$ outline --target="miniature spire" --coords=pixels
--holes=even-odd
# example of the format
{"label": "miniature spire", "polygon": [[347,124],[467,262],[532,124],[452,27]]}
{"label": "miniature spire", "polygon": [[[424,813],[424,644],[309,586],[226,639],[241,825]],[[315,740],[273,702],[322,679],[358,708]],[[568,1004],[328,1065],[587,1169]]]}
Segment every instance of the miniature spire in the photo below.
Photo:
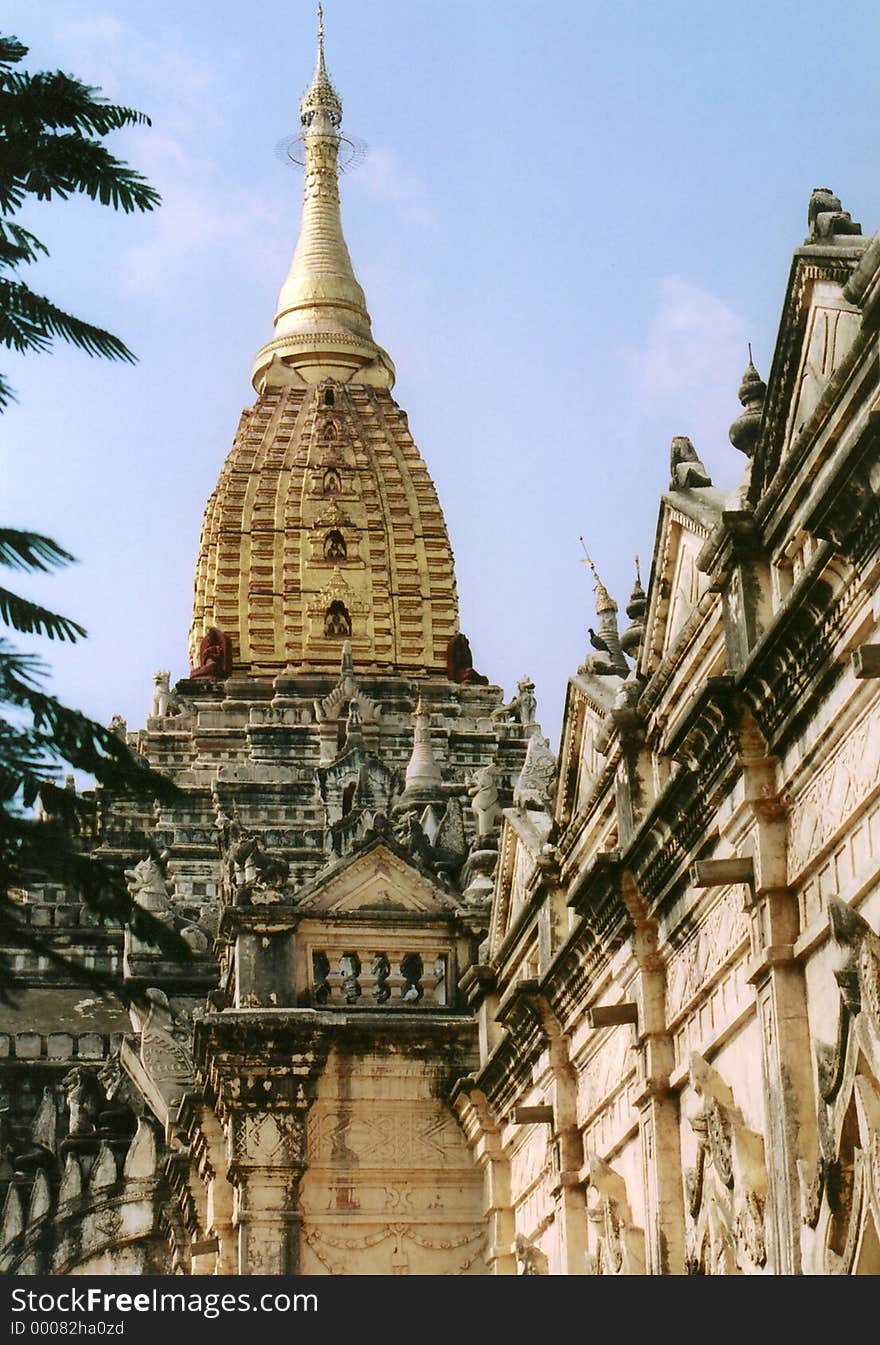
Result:
{"label": "miniature spire", "polygon": [[732,444],[749,458],[754,455],[759,434],[766,391],[766,385],[759,376],[752,360],[751,344],[749,344],[749,361],[743,376],[738,395],[744,409],[741,415],[730,425],[729,436]]}
{"label": "miniature spire", "polygon": [[405,787],[404,800],[416,793],[421,797],[427,792],[436,794],[442,784],[442,774],[434,755],[430,732],[430,717],[424,706],[420,691],[414,714],[414,736],[413,749],[405,774]]}
{"label": "miniature spire", "polygon": [[617,605],[611,597],[601,580],[594,563],[586,550],[584,539],[579,537],[585,554],[582,562],[589,566],[595,582],[596,604],[597,615],[610,611],[617,612]]}
{"label": "miniature spire", "polygon": [[620,636],[620,645],[623,652],[635,659],[641,641],[644,629],[644,618],[647,606],[647,600],[641,581],[638,555],[635,559],[636,578],[625,610],[630,619],[630,624]]}
{"label": "miniature spire", "polygon": [[340,680],[339,684],[344,694],[350,697],[354,695],[356,685],[355,681],[351,641],[345,640],[343,646],[341,658]]}
{"label": "miniature spire", "polygon": [[589,657],[583,667],[601,675],[612,674],[626,677],[629,669],[621,648],[617,622],[618,606],[604,585],[581,537],[580,541],[584,552],[583,562],[588,565],[594,577],[596,600],[595,604],[599,628],[598,632],[589,627],[589,636],[592,647],[597,652]]}
{"label": "miniature spire", "polygon": [[305,185],[299,238],[288,275],[280,292],[275,321],[275,337],[257,354],[252,377],[258,391],[274,381],[291,381],[289,370],[293,368],[309,383],[335,377],[391,388],[395,373],[389,357],[373,342],[370,317],[363,292],[354,273],[341,225],[338,176],[342,104],[327,72],[324,51],[323,11],[319,5],[316,63],[312,81],[300,104],[301,139],[305,158]]}
{"label": "miniature spire", "polygon": [[356,747],[363,749],[365,745],[357,701],[352,699],[349,705],[345,737],[344,748],[347,751]]}

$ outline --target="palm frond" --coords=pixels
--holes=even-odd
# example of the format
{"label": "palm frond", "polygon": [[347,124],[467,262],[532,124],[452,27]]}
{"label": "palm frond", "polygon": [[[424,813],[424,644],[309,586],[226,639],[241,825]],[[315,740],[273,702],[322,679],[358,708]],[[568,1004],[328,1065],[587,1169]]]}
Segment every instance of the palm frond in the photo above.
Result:
{"label": "palm frond", "polygon": [[0,265],[12,268],[21,264],[32,263],[38,259],[39,254],[50,255],[47,246],[30,231],[9,220],[0,219]]}
{"label": "palm frond", "polygon": [[136,358],[124,343],[112,334],[65,312],[44,296],[38,295],[22,282],[0,278],[0,342],[19,351],[33,350],[44,351],[50,348],[54,337],[59,337],[92,355],[135,364]]}
{"label": "palm frond", "polygon": [[0,526],[0,564],[23,571],[47,571],[75,561],[75,557],[52,539],[42,534]]}
{"label": "palm frond", "polygon": [[74,644],[78,638],[87,636],[87,631],[78,623],[19,596],[4,588],[0,588],[0,620],[20,633],[45,635],[48,639],[68,640]]}

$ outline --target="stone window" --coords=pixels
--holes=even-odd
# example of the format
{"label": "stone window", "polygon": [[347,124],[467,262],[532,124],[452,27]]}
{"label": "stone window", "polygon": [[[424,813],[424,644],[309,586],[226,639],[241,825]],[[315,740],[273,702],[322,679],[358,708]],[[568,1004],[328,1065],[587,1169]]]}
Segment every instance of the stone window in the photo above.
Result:
{"label": "stone window", "polygon": [[326,407],[332,408],[335,404],[335,398],[333,390],[328,388],[324,391],[323,404]]}
{"label": "stone window", "polygon": [[330,604],[325,614],[324,633],[326,638],[346,638],[351,636],[351,621],[349,612],[341,601],[335,601]]}
{"label": "stone window", "polygon": [[329,561],[344,561],[347,556],[347,548],[345,540],[341,532],[337,530],[331,530],[325,537],[323,550],[325,559]]}

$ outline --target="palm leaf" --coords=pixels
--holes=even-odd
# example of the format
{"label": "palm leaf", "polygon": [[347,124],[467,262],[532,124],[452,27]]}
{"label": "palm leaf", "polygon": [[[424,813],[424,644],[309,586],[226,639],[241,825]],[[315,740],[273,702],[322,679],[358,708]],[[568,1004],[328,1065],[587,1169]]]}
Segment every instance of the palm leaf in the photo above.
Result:
{"label": "palm leaf", "polygon": [[17,595],[8,590],[0,588],[0,620],[24,634],[36,634],[45,635],[50,639],[67,640],[73,643],[79,638],[87,635],[86,630],[76,622]]}
{"label": "palm leaf", "polygon": [[44,351],[50,348],[54,337],[59,337],[92,355],[134,363],[136,358],[123,342],[108,332],[83,321],[63,311],[47,298],[37,294],[22,282],[0,278],[0,342],[19,351],[34,350]]}
{"label": "palm leaf", "polygon": [[23,571],[46,571],[75,561],[75,557],[50,538],[44,535],[22,530],[0,527],[0,564]]}

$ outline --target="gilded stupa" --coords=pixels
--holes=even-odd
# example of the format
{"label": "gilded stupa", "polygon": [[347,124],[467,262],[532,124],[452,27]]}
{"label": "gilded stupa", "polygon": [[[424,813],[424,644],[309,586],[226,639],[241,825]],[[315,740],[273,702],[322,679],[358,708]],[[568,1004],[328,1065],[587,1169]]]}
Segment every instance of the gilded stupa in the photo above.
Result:
{"label": "gilded stupa", "polygon": [[[338,169],[342,106],[327,74],[320,26],[315,74],[300,107],[305,186],[299,241],[277,305],[274,335],[253,363],[254,404],[245,411],[205,513],[197,565],[188,675],[172,686],[158,673],[152,715],[129,744],[180,786],[180,802],[154,811],[103,792],[93,842],[103,858],[124,868],[133,899],[180,932],[192,955],[183,967],[130,935],[97,935],[70,901],[74,953],[100,970],[121,969],[130,1010],[108,999],[79,1032],[80,987],[54,984],[44,995],[39,972],[26,1008],[29,1024],[58,1050],[59,1025],[71,1027],[62,1052],[15,1079],[17,1127],[50,1153],[46,1136],[67,1133],[47,1182],[13,1184],[0,1246],[0,1268],[25,1273],[401,1274],[483,1272],[486,1237],[481,1175],[449,1103],[449,1081],[477,1065],[477,1028],[458,986],[488,928],[488,902],[503,808],[511,805],[536,726],[528,697],[502,704],[502,691],[474,670],[468,642],[459,630],[452,553],[436,492],[392,392],[394,365],[377,343],[341,228]],[[60,895],[37,886],[30,906],[35,924],[52,921]],[[109,1118],[99,1133],[88,1108]]]}
{"label": "gilded stupa", "polygon": [[349,639],[356,663],[372,670],[427,674],[445,670],[448,644],[459,628],[452,551],[435,488],[409,430],[406,416],[391,396],[395,366],[374,340],[364,294],[355,276],[341,224],[338,163],[342,106],[326,70],[321,30],[314,77],[299,106],[305,181],[299,240],[278,300],[274,336],[256,355],[252,376],[258,400],[243,413],[234,443],[206,509],[199,550],[190,643],[194,668],[204,631],[215,626],[229,635],[235,672],[322,670],[338,667],[342,641]]}

